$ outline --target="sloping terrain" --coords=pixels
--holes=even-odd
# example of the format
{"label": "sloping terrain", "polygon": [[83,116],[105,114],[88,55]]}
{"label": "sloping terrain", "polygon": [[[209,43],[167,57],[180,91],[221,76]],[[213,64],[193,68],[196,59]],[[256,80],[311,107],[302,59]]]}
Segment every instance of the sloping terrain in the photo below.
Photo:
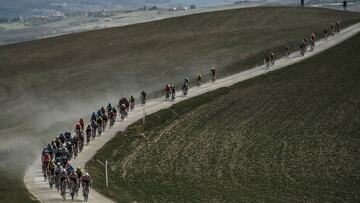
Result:
{"label": "sloping terrain", "polygon": [[[333,48],[307,60],[284,69],[240,83],[229,88],[224,88],[180,103],[147,117],[145,129],[140,121],[130,126],[126,132],[121,132],[102,148],[88,165],[96,179],[95,186],[98,190],[120,202],[136,201],[141,202],[301,202],[357,202],[360,198],[358,192],[360,188],[359,136],[360,128],[360,83],[358,79],[360,75],[360,34]],[[103,167],[98,161],[106,159],[110,161],[110,189],[104,187]]]}
{"label": "sloping terrain", "polygon": [[208,73],[210,65],[217,64],[221,76],[251,67],[262,62],[264,52],[272,48],[282,47],[286,41],[298,43],[306,33],[312,31],[321,31],[323,27],[337,20],[341,21],[344,26],[360,21],[360,14],[339,12],[323,9],[304,9],[280,8],[257,8],[212,12],[123,27],[94,31],[5,46],[0,46],[0,100],[2,104],[2,111],[0,117],[0,177],[5,188],[17,188],[17,190],[4,190],[1,194],[5,202],[19,202],[25,189],[16,177],[22,177],[25,168],[38,154],[41,147],[60,132],[67,130],[72,131],[71,127],[74,121],[95,109],[101,104],[112,101],[124,95],[137,94],[143,89],[150,93],[162,89],[164,83],[181,81],[186,76],[192,77],[199,72]]}
{"label": "sloping terrain", "polygon": [[[277,61],[270,69],[265,69],[265,65],[257,67],[218,79],[215,83],[210,82],[204,83],[199,87],[191,88],[187,97],[178,96],[174,102],[164,101],[163,95],[159,97],[148,100],[146,106],[136,105],[135,110],[131,112],[128,118],[124,121],[118,123],[113,128],[109,129],[100,137],[92,141],[76,159],[72,160],[73,164],[78,167],[84,168],[86,164],[96,153],[101,148],[116,135],[116,132],[122,131],[135,122],[143,118],[144,112],[148,115],[157,112],[162,109],[166,109],[173,105],[182,101],[188,99],[216,90],[223,87],[229,87],[243,81],[287,67],[293,64],[301,62],[335,46],[354,36],[360,32],[360,22],[340,31],[341,33],[327,39],[318,40],[316,44],[316,49],[301,57],[299,51],[291,53],[288,57],[283,57]],[[59,193],[53,190],[49,190],[49,187],[47,183],[43,181],[43,177],[41,173],[41,165],[37,158],[33,163],[26,171],[24,178],[24,182],[29,192],[41,202],[57,202],[61,203],[63,201],[59,199]],[[89,201],[94,202],[113,202],[112,200],[91,189]],[[126,162],[131,162],[133,155],[130,155]],[[103,166],[104,160],[98,160],[95,160],[102,164]],[[182,95],[181,90],[179,90],[176,95]],[[144,143],[135,152],[141,149],[141,147],[145,147]],[[126,177],[126,170],[124,170],[123,176]]]}

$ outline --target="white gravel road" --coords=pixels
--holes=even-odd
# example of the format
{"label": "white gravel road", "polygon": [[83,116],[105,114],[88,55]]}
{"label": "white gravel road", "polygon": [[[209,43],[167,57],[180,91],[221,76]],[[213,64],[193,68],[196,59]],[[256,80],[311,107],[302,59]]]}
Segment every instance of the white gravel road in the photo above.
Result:
{"label": "white gravel road", "polygon": [[[293,53],[288,57],[285,57],[278,60],[274,63],[276,64],[266,71],[264,66],[256,67],[224,78],[218,79],[214,84],[206,83],[199,87],[190,88],[188,98],[194,97],[198,95],[206,93],[222,87],[227,87],[237,83],[266,73],[270,71],[276,70],[304,60],[338,44],[360,32],[360,23],[358,23],[341,31],[341,33],[327,39],[317,41],[317,43],[314,51],[305,53],[307,54],[303,58],[298,51]],[[54,190],[50,190],[49,186],[44,180],[41,173],[41,168],[40,157],[33,161],[35,162],[28,168],[24,177],[25,184],[30,193],[40,201],[43,202],[50,202],[54,203],[62,201],[59,193]],[[143,117],[143,107],[137,106],[134,112],[130,112],[128,119],[125,121],[116,123],[114,128],[106,130],[102,136],[91,142],[89,146],[85,146],[83,151],[78,158],[72,161],[74,166],[79,166],[83,168],[86,162],[92,158],[97,151],[119,131],[125,130],[127,126]],[[178,96],[175,102],[166,102],[163,97],[147,101],[145,111],[147,115],[169,107],[173,104],[186,99],[180,96]],[[89,202],[96,202],[103,203],[114,202],[91,189],[90,193]],[[80,196],[75,201],[83,201],[82,195]],[[181,92],[177,92],[177,95],[182,95]]]}

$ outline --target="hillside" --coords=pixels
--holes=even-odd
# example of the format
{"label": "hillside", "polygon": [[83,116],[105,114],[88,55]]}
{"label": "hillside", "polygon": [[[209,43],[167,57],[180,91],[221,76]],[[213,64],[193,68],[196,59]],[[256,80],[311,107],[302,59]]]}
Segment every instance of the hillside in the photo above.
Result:
{"label": "hillside", "polygon": [[[0,100],[2,104],[2,111],[0,117],[0,177],[3,184],[10,188],[17,188],[16,193],[9,189],[1,193],[7,202],[12,201],[20,202],[19,197],[25,192],[21,181],[10,181],[10,177],[22,177],[24,170],[34,159],[43,145],[64,130],[72,131],[73,122],[86,115],[101,105],[132,93],[136,96],[143,89],[149,93],[153,93],[162,89],[165,83],[181,82],[185,76],[193,77],[200,72],[207,74],[211,65],[216,64],[221,77],[262,63],[264,53],[273,48],[283,48],[285,42],[297,44],[291,47],[297,50],[297,45],[307,32],[320,30],[332,22],[339,20],[345,26],[360,21],[360,13],[347,13],[323,9],[305,9],[278,7],[272,8],[258,8],[240,9],[199,14],[128,26],[74,34],[0,47]],[[8,170],[9,165],[13,166],[15,170]]]}
{"label": "hillside", "polygon": [[[360,187],[359,139],[360,125],[359,115],[360,103],[360,68],[360,34],[351,39],[310,59],[281,70],[243,82],[229,88],[224,88],[177,104],[167,110],[163,110],[147,117],[145,130],[140,121],[132,125],[126,132],[122,132],[100,150],[91,162],[87,165],[96,180],[95,186],[97,190],[121,202],[270,202],[358,202],[360,198],[358,194]],[[104,189],[103,166],[98,161],[108,159],[111,167],[109,189]],[[142,138],[145,133],[146,139]]]}

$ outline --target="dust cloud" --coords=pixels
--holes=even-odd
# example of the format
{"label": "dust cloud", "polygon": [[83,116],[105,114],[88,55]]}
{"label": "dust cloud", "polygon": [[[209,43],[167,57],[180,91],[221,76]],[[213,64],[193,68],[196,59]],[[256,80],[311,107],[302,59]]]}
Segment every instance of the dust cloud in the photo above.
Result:
{"label": "dust cloud", "polygon": [[[104,80],[106,82],[93,82],[90,86],[88,82],[78,83],[76,88],[66,81],[61,84],[52,84],[50,79],[48,83],[34,84],[34,81],[18,81],[23,78],[20,74],[11,80],[14,85],[8,83],[4,85],[4,80],[0,81],[0,100],[2,103],[2,108],[0,116],[0,139],[2,140],[0,144],[0,174],[23,175],[27,166],[33,162],[35,158],[39,156],[42,150],[47,144],[61,133],[67,131],[73,132],[75,123],[82,117],[87,122],[91,113],[96,111],[102,106],[106,106],[110,101],[113,105],[123,96],[128,97],[132,94],[139,100],[141,90],[151,93],[160,92],[166,83],[181,83],[184,77],[194,78],[199,72],[206,73],[207,67],[197,68],[191,66],[187,68],[183,68],[172,75],[165,73],[159,74],[155,71],[151,73],[147,73],[147,77],[141,77],[142,74],[138,74],[128,75],[120,80],[114,75],[105,80],[103,75],[99,75],[99,81]],[[10,166],[16,170],[9,170]],[[6,92],[3,87],[7,88]],[[30,88],[33,86],[37,88]]]}

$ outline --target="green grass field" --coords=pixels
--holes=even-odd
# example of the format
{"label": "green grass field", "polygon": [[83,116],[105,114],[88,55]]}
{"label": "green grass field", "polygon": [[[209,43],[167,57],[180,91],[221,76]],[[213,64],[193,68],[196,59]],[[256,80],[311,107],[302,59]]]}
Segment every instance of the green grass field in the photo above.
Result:
{"label": "green grass field", "polygon": [[[130,126],[126,132],[120,132],[107,144],[96,155],[87,165],[95,179],[94,187],[100,192],[120,202],[305,202],[360,202],[360,163],[359,159],[360,107],[360,34],[345,42],[303,62],[272,73],[267,76],[262,76],[185,101],[149,116],[145,128],[138,122]],[[100,161],[109,160],[110,172],[110,187],[105,189],[103,166]],[[141,137],[144,132],[147,139]]]}

